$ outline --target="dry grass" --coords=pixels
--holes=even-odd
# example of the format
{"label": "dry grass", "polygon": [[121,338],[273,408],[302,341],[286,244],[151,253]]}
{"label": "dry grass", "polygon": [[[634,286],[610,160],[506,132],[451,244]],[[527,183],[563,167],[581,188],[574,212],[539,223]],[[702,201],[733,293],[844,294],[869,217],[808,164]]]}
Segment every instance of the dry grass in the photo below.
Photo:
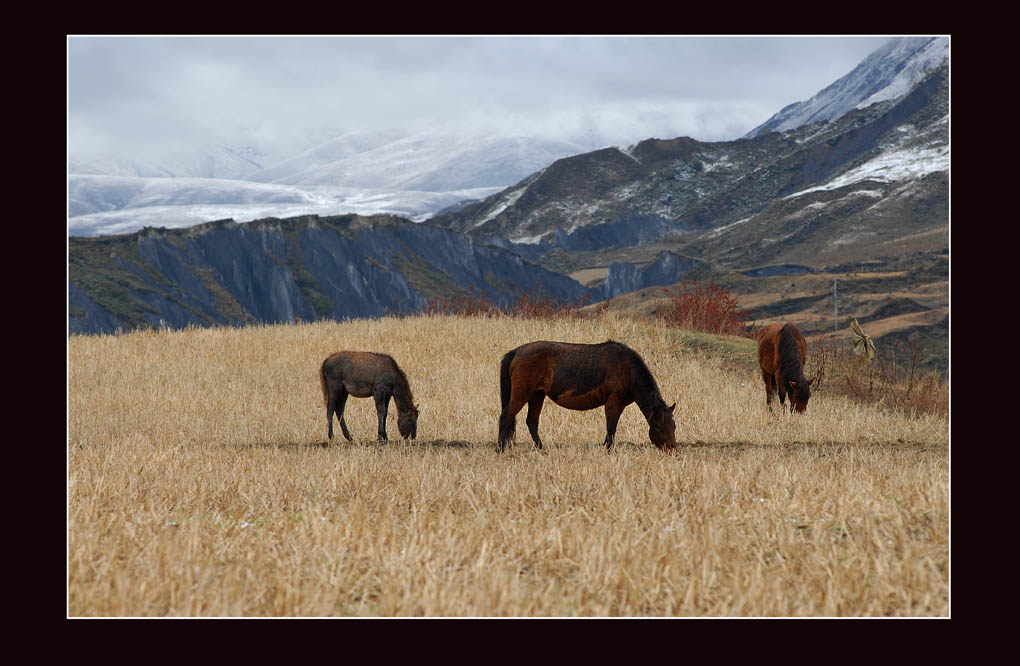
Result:
{"label": "dry grass", "polygon": [[[767,413],[760,375],[725,368],[720,359],[685,350],[667,330],[610,314],[594,320],[434,317],[228,329],[198,329],[69,339],[68,486],[68,615],[77,616],[947,616],[949,612],[949,502],[948,423],[944,417],[905,417],[818,393],[803,417]],[[613,454],[603,450],[604,411],[573,412],[547,403],[541,427],[546,453],[534,452],[520,413],[517,444],[500,457],[493,452],[499,412],[498,363],[503,352],[532,339],[596,342],[609,338],[623,341],[643,355],[669,402],[677,399],[678,453],[662,454],[647,441],[647,426],[633,404],[623,413]],[[316,372],[323,358],[342,348],[391,353],[407,373],[421,409],[417,443],[335,442],[324,448],[327,424]],[[353,435],[367,440],[375,434],[375,408],[369,399],[350,399],[346,416]],[[395,410],[391,407],[388,431],[396,437]]]}

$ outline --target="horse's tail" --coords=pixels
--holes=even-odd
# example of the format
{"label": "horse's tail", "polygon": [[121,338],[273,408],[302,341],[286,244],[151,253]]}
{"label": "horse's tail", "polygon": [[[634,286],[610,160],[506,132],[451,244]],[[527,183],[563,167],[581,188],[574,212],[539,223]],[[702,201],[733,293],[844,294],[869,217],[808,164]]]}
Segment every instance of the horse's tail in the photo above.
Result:
{"label": "horse's tail", "polygon": [[325,361],[322,366],[320,366],[319,374],[320,384],[324,400],[324,403],[327,408],[329,403],[328,398],[328,390],[326,378],[325,373]]}
{"label": "horse's tail", "polygon": [[506,353],[501,361],[500,372],[500,386],[501,408],[505,411],[510,401],[511,389],[510,366],[516,352],[516,348]]}
{"label": "horse's tail", "polygon": [[499,422],[499,436],[496,448],[497,452],[504,450],[507,444],[514,439],[515,431],[515,418],[508,413],[508,408],[511,396],[511,385],[510,366],[517,349],[508,352],[502,359],[500,367],[500,384],[501,412]]}

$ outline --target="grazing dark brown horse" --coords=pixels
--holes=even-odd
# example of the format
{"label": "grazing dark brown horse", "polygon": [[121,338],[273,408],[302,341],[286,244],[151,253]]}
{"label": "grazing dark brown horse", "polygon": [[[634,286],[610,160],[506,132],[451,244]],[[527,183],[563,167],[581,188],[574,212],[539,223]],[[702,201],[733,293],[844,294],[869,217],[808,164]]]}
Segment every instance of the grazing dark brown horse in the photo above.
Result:
{"label": "grazing dark brown horse", "polygon": [[392,395],[398,411],[398,428],[403,439],[415,439],[418,413],[406,375],[390,356],[371,352],[341,351],[326,357],[320,369],[320,381],[326,407],[329,440],[333,438],[333,416],[336,412],[344,436],[350,441],[353,441],[344,419],[344,410],[348,396],[374,397],[378,416],[378,440],[384,442],[387,438],[385,428],[389,402]]}
{"label": "grazing dark brown horse", "polygon": [[538,432],[539,419],[545,396],[567,409],[584,410],[605,406],[606,424],[605,446],[612,449],[619,418],[624,408],[635,401],[649,424],[649,438],[659,449],[671,449],[676,446],[675,425],[672,414],[676,404],[667,406],[654,379],[643,360],[636,352],[619,342],[609,341],[599,344],[580,344],[538,341],[526,344],[508,352],[501,361],[500,382],[502,411],[499,421],[499,436],[497,452],[503,451],[515,435],[515,417],[524,405],[528,405],[527,425],[536,448],[543,449]]}
{"label": "grazing dark brown horse", "polygon": [[816,378],[808,380],[803,376],[803,369],[806,357],[806,343],[804,337],[797,327],[791,323],[782,324],[774,323],[765,327],[758,332],[758,357],[766,392],[767,405],[771,411],[774,393],[778,390],[780,403],[785,407],[785,396],[790,395],[790,409],[799,413],[804,412],[811,395],[810,386]]}

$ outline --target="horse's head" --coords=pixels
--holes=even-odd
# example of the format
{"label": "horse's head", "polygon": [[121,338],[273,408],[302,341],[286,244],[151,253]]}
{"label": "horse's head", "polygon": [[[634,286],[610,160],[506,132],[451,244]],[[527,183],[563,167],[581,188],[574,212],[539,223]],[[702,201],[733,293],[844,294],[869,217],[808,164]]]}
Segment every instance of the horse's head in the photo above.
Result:
{"label": "horse's head", "polygon": [[676,426],[673,417],[673,413],[676,403],[668,407],[664,403],[652,409],[648,419],[649,425],[649,439],[660,449],[672,449],[676,446],[675,431]]}
{"label": "horse's head", "polygon": [[790,384],[791,390],[789,394],[792,408],[796,413],[803,413],[806,409],[808,401],[811,396],[811,392],[810,387],[817,378],[813,378],[805,381],[790,380]]}
{"label": "horse's head", "polygon": [[397,423],[399,432],[404,439],[417,439],[417,421],[419,412],[416,405],[412,405],[411,409],[403,413],[398,413],[398,418]]}

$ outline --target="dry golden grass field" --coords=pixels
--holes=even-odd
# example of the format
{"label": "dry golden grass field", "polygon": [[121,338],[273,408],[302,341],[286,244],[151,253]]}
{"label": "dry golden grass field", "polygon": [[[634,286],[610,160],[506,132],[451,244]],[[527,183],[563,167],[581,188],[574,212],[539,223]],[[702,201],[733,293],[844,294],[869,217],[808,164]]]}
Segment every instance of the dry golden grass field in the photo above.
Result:
{"label": "dry golden grass field", "polygon": [[[609,313],[593,320],[437,316],[257,327],[135,332],[114,336],[68,338],[67,613],[69,617],[262,616],[505,616],[770,617],[949,616],[949,426],[946,417],[901,415],[817,391],[804,415],[768,414],[760,372],[735,368],[659,326]],[[669,404],[676,400],[677,450],[664,454],[649,443],[646,424],[635,404],[624,410],[613,453],[604,450],[604,410],[570,411],[546,401],[540,429],[546,449],[535,452],[520,412],[516,443],[500,456],[494,450],[500,408],[498,366],[502,353],[530,340],[601,342],[612,337],[642,354]],[[373,400],[350,398],[345,416],[356,443],[344,441],[337,426],[330,446],[317,370],[325,356],[342,349],[389,352],[407,373],[421,412],[416,442],[399,441],[394,407],[389,408],[389,443],[377,444]]]}

